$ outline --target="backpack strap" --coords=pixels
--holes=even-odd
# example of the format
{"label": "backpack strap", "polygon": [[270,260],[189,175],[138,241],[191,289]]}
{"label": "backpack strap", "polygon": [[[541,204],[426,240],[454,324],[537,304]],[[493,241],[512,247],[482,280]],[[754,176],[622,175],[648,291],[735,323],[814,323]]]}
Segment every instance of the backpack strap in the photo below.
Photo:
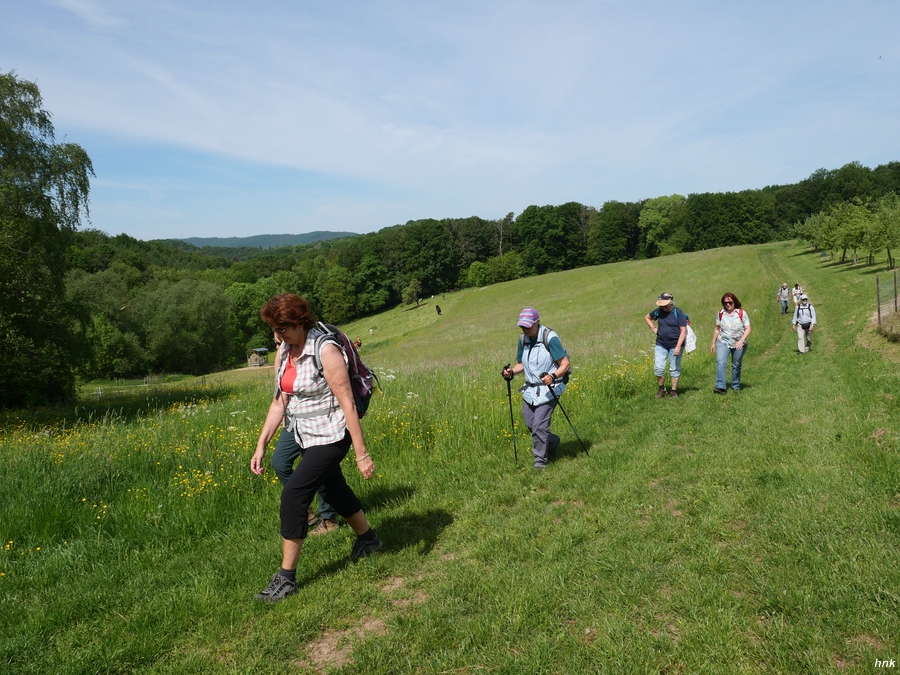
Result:
{"label": "backpack strap", "polygon": [[324,372],[321,357],[321,351],[324,344],[329,343],[335,344],[344,353],[344,348],[340,338],[332,333],[324,323],[318,321],[318,326],[321,331],[320,335],[316,336],[314,343],[313,358],[313,364],[319,378],[324,377]]}
{"label": "backpack strap", "polygon": [[[529,350],[538,344],[542,344],[547,345],[549,341],[548,337],[551,330],[542,324],[541,329],[533,342],[529,346]],[[518,342],[519,346],[524,349],[525,344],[524,341],[525,337],[524,333],[519,335]]]}
{"label": "backpack strap", "polygon": [[[738,312],[739,318],[740,318],[742,322],[744,317],[744,312],[742,308],[738,308]],[[718,318],[721,323],[721,321],[724,315],[724,309],[720,309],[718,312]]]}
{"label": "backpack strap", "polygon": [[[540,338],[541,338],[538,342],[542,343],[548,354],[550,354],[549,347],[549,341],[551,338],[550,333],[553,331],[547,327],[542,325],[542,329],[540,333]],[[555,368],[559,366],[559,361],[554,359],[553,363]],[[564,377],[567,378],[568,376],[568,372]]]}

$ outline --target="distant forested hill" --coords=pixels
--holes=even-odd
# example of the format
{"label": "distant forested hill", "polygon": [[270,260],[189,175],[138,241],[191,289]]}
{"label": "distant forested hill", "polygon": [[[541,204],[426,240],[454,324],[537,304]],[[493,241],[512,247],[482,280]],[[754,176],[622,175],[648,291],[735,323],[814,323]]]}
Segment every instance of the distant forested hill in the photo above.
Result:
{"label": "distant forested hill", "polygon": [[[290,290],[309,299],[318,317],[337,324],[460,287],[479,286],[586,266],[743,244],[754,244],[800,237],[845,255],[900,250],[900,161],[870,169],[854,161],[836,170],[821,169],[799,183],[733,192],[659,196],[635,202],[608,201],[597,207],[575,202],[558,205],[532,205],[499,219],[467,218],[422,219],[364,234],[326,233],[331,238],[303,244],[285,245],[274,236],[211,240],[140,241],[123,234],[113,237],[89,228],[67,232],[65,291],[85,354],[77,370],[83,380],[141,376],[149,372],[202,373],[229,366],[243,359],[248,349],[273,346],[271,329],[260,320],[259,307],[275,294]],[[216,240],[219,246],[193,245]]]}
{"label": "distant forested hill", "polygon": [[176,240],[186,242],[200,248],[206,247],[223,248],[260,248],[265,249],[314,243],[327,240],[355,236],[357,234],[350,232],[339,232],[317,231],[303,234],[268,234],[245,237],[232,237],[228,238],[212,237],[199,237],[183,238]]}

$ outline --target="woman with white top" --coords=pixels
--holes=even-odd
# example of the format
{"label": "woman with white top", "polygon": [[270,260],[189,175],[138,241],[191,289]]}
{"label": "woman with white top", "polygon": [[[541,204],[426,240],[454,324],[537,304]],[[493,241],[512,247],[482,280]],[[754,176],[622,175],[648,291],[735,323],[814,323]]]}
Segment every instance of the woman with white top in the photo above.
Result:
{"label": "woman with white top", "polygon": [[750,321],[739,300],[734,294],[729,292],[724,294],[721,299],[723,309],[718,312],[710,352],[716,354],[716,384],[713,393],[720,394],[726,394],[726,368],[729,354],[732,360],[732,375],[731,386],[734,391],[740,391],[740,384],[742,361],[747,345],[746,340],[751,331]]}

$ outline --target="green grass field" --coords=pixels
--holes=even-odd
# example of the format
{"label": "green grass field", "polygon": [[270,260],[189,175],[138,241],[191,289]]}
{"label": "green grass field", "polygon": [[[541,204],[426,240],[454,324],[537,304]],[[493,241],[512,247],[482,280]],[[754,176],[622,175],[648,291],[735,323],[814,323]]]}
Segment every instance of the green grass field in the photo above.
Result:
{"label": "green grass field", "polygon": [[[900,660],[900,495],[898,346],[875,336],[870,321],[875,309],[873,268],[834,264],[794,243],[725,249],[583,269],[430,298],[417,309],[399,308],[345,327],[384,384],[363,424],[378,470],[373,481],[362,482],[351,458],[344,467],[386,549],[354,566],[343,562],[352,542],[349,528],[309,540],[300,561],[300,593],[273,607],[252,602],[280,563],[277,481],[271,469],[261,478],[250,474],[249,461],[271,392],[271,370],[210,377],[84,400],[77,409],[2,416],[0,480],[0,672],[18,673],[870,673],[883,660]],[[514,463],[508,402],[500,368],[515,357],[518,311],[534,305],[570,351],[575,371],[562,404],[591,453],[586,455],[559,411],[552,427],[563,438],[559,460],[539,474],[531,469],[529,440],[514,398],[518,462]],[[679,400],[656,400],[651,358],[653,338],[642,320],[661,291],[672,291],[698,334],[698,350],[684,359]],[[714,359],[708,352],[719,297],[727,290],[738,294],[754,325],[739,394],[713,395]],[[774,293],[782,281],[804,285],[820,318],[812,353],[799,356],[789,318],[782,318]]]}

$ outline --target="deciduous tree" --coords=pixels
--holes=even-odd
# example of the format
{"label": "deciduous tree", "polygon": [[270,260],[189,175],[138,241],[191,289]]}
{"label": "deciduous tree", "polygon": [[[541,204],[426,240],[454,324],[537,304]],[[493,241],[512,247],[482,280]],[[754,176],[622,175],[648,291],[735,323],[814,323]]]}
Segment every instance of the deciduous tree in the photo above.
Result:
{"label": "deciduous tree", "polygon": [[70,399],[74,396],[74,367],[79,359],[79,345],[73,325],[74,314],[64,293],[67,235],[88,216],[88,201],[92,164],[86,152],[74,143],[56,143],[50,113],[43,109],[40,91],[34,83],[19,79],[14,73],[0,73],[0,356],[0,407],[40,404]]}

